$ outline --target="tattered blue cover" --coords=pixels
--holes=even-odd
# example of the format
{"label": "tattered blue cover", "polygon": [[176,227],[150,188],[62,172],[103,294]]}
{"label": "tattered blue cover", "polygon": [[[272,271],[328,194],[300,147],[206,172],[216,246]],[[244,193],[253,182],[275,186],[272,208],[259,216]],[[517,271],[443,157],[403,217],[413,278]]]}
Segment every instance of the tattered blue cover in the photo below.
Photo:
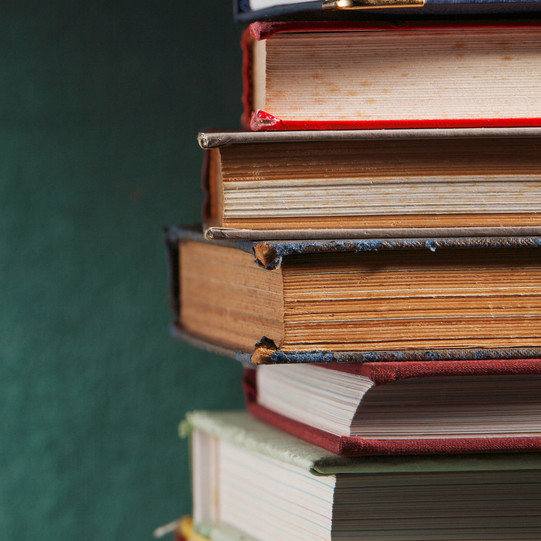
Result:
{"label": "tattered blue cover", "polygon": [[[208,351],[234,358],[244,363],[253,362],[252,352],[238,352],[186,333],[179,324],[180,297],[179,276],[179,240],[190,240],[234,247],[254,255],[255,262],[269,270],[277,267],[284,257],[301,254],[329,252],[362,252],[388,250],[428,250],[433,251],[449,248],[541,248],[541,236],[415,238],[357,239],[270,241],[219,241],[205,240],[201,226],[184,228],[175,226],[165,230],[165,241],[167,248],[169,267],[169,297],[173,318],[170,329],[174,337]],[[541,348],[537,347],[515,348],[486,349],[398,350],[366,352],[354,351],[349,352],[317,351],[284,352],[278,349],[269,354],[265,362],[272,363],[300,363],[408,361],[515,359],[541,358]],[[254,351],[261,347],[265,347],[267,339],[264,337],[254,346]]]}

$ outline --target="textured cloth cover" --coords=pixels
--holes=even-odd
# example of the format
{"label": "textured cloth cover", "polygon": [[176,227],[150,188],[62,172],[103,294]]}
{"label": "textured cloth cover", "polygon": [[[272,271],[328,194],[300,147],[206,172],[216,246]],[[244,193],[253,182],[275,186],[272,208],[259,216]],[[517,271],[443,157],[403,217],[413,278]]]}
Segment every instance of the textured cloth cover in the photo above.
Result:
{"label": "textured cloth cover", "polygon": [[373,456],[351,457],[341,456],[288,434],[256,419],[244,411],[223,411],[217,412],[195,411],[187,414],[185,422],[181,425],[184,431],[196,429],[243,448],[298,467],[316,475],[331,475],[345,473],[366,473],[468,471],[502,471],[535,470],[541,469],[541,453],[493,454],[432,455],[416,456]]}
{"label": "textured cloth cover", "polygon": [[[257,403],[257,391],[255,369],[244,369],[244,391],[248,410],[257,418],[299,438],[342,456],[381,455],[411,455],[451,453],[455,454],[468,453],[529,452],[541,450],[541,437],[473,437],[467,438],[390,440],[365,439],[355,436],[337,436],[291,419],[264,407]],[[452,376],[467,376],[529,374],[541,374],[541,359],[527,359],[523,360],[424,362],[355,363],[347,364],[338,363],[320,364],[326,368],[339,370],[367,377],[379,385],[409,378]]]}

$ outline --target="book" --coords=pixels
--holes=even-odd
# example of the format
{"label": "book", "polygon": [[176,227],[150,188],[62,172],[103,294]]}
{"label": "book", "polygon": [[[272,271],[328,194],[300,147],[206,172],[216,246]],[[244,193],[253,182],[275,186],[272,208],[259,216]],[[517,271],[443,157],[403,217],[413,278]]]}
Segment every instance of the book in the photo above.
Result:
{"label": "book", "polygon": [[377,23],[372,21],[288,22],[254,22],[243,35],[244,63],[244,126],[254,130],[360,129],[442,127],[538,126],[541,118],[541,65],[538,61],[538,51],[541,46],[541,26],[536,18],[522,21],[450,21]]}
{"label": "book", "polygon": [[170,523],[166,524],[155,529],[152,536],[157,539],[161,539],[170,534],[173,534],[174,541],[209,541],[207,538],[198,533],[194,530],[192,517],[188,516],[183,516],[183,517]]}
{"label": "book", "polygon": [[302,439],[340,455],[469,453],[478,452],[521,452],[541,450],[541,403],[538,396],[541,385],[541,359],[526,360],[397,362],[381,363],[349,363],[266,365],[244,369],[244,387],[248,410],[259,419]]}
{"label": "book", "polygon": [[209,539],[200,534],[194,530],[193,526],[193,522],[192,518],[188,516],[183,516],[178,523],[178,526],[174,533],[174,537],[175,541],[209,541]]}
{"label": "book", "polygon": [[341,457],[298,439],[252,418],[245,412],[191,412],[181,430],[191,432],[194,527],[204,536],[215,539],[226,530],[235,531],[257,541],[296,540],[301,541],[349,539],[413,540],[536,539],[541,536],[541,453],[516,454],[379,457]]}
{"label": "book", "polygon": [[541,268],[539,261],[541,237],[303,241],[231,242],[205,241],[201,233],[171,227],[166,234],[171,273],[170,296],[174,317],[173,328],[176,336],[252,363],[474,359],[541,358]]}
{"label": "book", "polygon": [[387,17],[394,16],[411,16],[464,14],[523,13],[541,11],[540,2],[535,0],[485,0],[481,1],[417,0],[318,0],[314,1],[298,0],[234,0],[234,13],[236,22],[248,22],[266,20],[332,20],[364,18],[384,13]]}
{"label": "book", "polygon": [[379,237],[386,235],[403,237],[540,235],[541,229],[541,127],[523,128],[481,128],[267,132],[203,132],[198,137],[199,145],[206,150],[203,183],[206,194],[204,209],[204,226],[208,238],[274,239]]}

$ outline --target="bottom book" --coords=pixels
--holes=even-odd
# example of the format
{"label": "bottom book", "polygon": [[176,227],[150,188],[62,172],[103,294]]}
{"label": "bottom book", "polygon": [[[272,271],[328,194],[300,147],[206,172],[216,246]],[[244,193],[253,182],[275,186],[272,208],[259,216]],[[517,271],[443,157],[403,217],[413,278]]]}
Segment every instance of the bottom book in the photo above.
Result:
{"label": "bottom book", "polygon": [[185,516],[178,521],[178,525],[174,533],[174,541],[209,541],[209,539],[196,532],[193,527],[193,521],[191,517]]}
{"label": "bottom book", "polygon": [[253,418],[245,412],[191,412],[181,427],[191,433],[194,529],[201,535],[214,541],[343,540],[510,540],[541,539],[541,453],[474,455],[450,455],[342,457],[280,431]]}

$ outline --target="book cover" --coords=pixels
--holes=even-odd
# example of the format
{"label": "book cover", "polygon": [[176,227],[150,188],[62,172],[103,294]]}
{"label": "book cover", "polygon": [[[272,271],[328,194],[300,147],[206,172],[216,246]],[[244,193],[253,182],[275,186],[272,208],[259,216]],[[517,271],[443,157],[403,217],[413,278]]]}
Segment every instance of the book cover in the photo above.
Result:
{"label": "book cover", "polygon": [[[206,242],[200,232],[171,228],[166,233],[170,271],[170,301],[173,314],[172,334],[194,344],[246,362],[261,363],[512,359],[541,358],[540,314],[536,304],[539,281],[536,268],[541,241],[540,237],[338,240],[328,241]],[[398,280],[391,296],[382,285],[388,280]],[[322,292],[333,290],[337,295],[328,307]],[[314,264],[323,266],[318,279]],[[335,265],[345,263],[342,276]],[[352,282],[358,276],[361,290]],[[298,299],[308,299],[305,306]]]}
{"label": "book cover", "polygon": [[206,151],[202,182],[206,196],[203,212],[206,237],[217,239],[292,239],[481,236],[541,235],[541,156],[539,152],[541,127],[493,128],[254,132],[240,131],[199,133],[199,145]]}
{"label": "book cover", "polygon": [[541,44],[541,27],[537,19],[511,21],[491,20],[487,21],[469,20],[391,22],[363,21],[297,21],[252,23],[243,35],[244,127],[253,130],[399,129],[408,128],[449,127],[539,126],[541,122],[541,96],[532,82],[538,78],[538,63],[530,54]]}
{"label": "book cover", "polygon": [[411,1],[393,0],[366,0],[326,1],[318,0],[314,1],[256,0],[234,0],[234,15],[237,22],[248,22],[268,20],[341,20],[365,18],[378,15],[410,17],[441,15],[515,13],[537,12],[541,10],[540,2],[529,0],[486,0],[478,1],[420,0]]}
{"label": "book cover", "polygon": [[[415,387],[410,396],[400,394],[402,402],[401,411],[389,412],[390,417],[400,415],[402,427],[413,417],[407,409],[413,401],[415,408],[420,408],[426,416],[417,426],[409,424],[408,436],[394,437],[382,427],[389,427],[389,421],[379,417],[379,421],[370,419],[370,426],[379,423],[382,428],[377,430],[378,436],[367,437],[360,435],[338,435],[277,412],[284,402],[296,404],[297,400],[291,396],[302,385],[288,386],[287,393],[278,395],[274,401],[278,405],[267,407],[259,401],[256,374],[261,369],[245,368],[243,383],[248,410],[257,418],[279,429],[334,453],[345,456],[359,456],[363,455],[519,452],[539,451],[541,447],[541,437],[526,430],[527,434],[496,435],[496,426],[506,414],[512,415],[520,409],[519,402],[529,407],[522,410],[523,418],[519,414],[505,427],[512,430],[529,415],[533,415],[534,423],[537,413],[529,411],[530,406],[536,403],[527,392],[527,387],[539,385],[538,380],[530,379],[541,374],[541,359],[522,360],[401,362],[350,364],[328,364],[319,366],[327,369],[359,375],[373,382],[371,390],[402,381],[415,379]],[[511,400],[507,405],[504,393],[483,403],[483,408],[479,408],[480,397],[475,390],[476,385],[479,393],[483,392],[479,384],[494,378],[492,393],[496,385],[503,385],[504,378],[494,376],[529,376],[522,391],[514,389],[509,391]],[[422,386],[423,381],[429,383],[435,378],[447,378],[448,383],[439,391],[443,402],[434,406],[434,401],[429,398]],[[303,416],[305,416],[308,401],[319,401],[338,415],[338,404],[331,403],[332,390],[325,388],[316,397],[312,391],[312,398],[305,397]],[[445,428],[439,436],[430,437],[423,433],[433,414]],[[303,376],[290,369],[286,377],[299,380]],[[473,425],[487,430],[484,434],[472,434]],[[456,423],[457,418],[462,425],[450,436],[452,423]],[[461,384],[467,377],[473,382],[466,386]],[[387,410],[393,407],[394,402],[386,400]],[[366,395],[357,402],[361,409]],[[461,422],[469,417],[475,424]],[[414,430],[424,437],[414,438]],[[487,402],[490,414],[486,415]],[[279,367],[268,367],[273,371]],[[346,399],[340,395],[341,402]],[[382,413],[377,410],[375,415]]]}
{"label": "book cover", "polygon": [[178,427],[182,436],[197,430],[232,444],[297,467],[315,476],[321,476],[349,473],[398,473],[468,471],[499,471],[503,470],[524,471],[541,469],[541,453],[519,453],[510,455],[505,453],[485,455],[478,454],[458,455],[412,455],[389,457],[382,456],[342,457],[313,444],[301,440],[256,419],[244,411],[193,411],[187,413],[185,421]]}

